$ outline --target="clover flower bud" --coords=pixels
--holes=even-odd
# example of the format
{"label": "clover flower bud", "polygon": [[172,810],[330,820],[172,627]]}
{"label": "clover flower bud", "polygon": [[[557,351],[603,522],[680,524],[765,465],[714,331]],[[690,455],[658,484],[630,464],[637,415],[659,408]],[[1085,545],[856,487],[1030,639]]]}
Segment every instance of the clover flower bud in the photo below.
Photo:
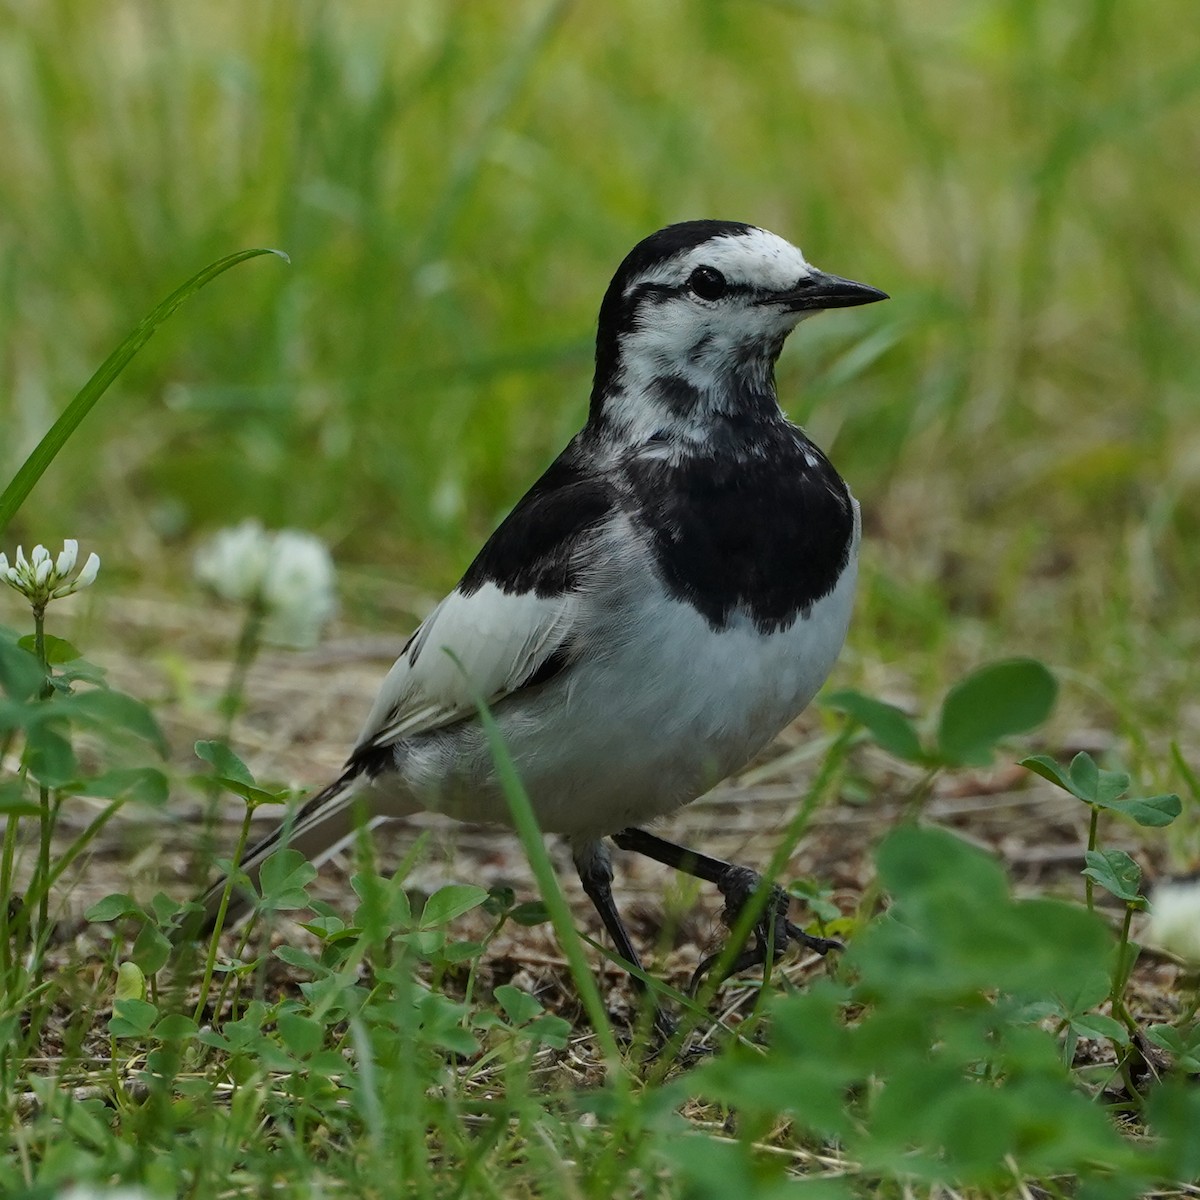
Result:
{"label": "clover flower bud", "polygon": [[73,575],[78,555],[78,542],[74,539],[66,539],[62,550],[55,559],[42,544],[35,546],[28,560],[21,545],[17,549],[12,565],[5,554],[0,553],[0,580],[25,596],[35,609],[44,609],[50,600],[62,598],[91,585],[96,579],[100,562],[95,552],[90,554],[83,568],[77,575]]}

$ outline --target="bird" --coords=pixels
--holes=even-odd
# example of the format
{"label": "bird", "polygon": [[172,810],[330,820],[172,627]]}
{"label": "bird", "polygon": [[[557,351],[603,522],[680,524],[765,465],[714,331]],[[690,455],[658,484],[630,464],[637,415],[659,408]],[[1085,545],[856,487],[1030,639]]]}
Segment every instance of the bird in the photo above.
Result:
{"label": "bird", "polygon": [[[885,291],[816,269],[789,241],[753,224],[707,218],[672,224],[641,240],[618,266],[599,307],[593,384],[585,424],[489,537],[454,589],[422,621],[387,674],[341,774],[247,853],[238,868],[254,881],[268,855],[287,843],[317,862],[349,839],[364,814],[372,822],[432,810],[463,821],[508,825],[509,809],[476,699],[485,700],[543,832],[565,837],[585,891],[638,987],[641,961],[614,901],[611,845],[649,857],[713,883],[726,898],[726,923],[737,916],[761,882],[757,872],[669,842],[647,829],[745,765],[808,705],[831,670],[845,640],[853,606],[861,531],[858,503],[828,458],[780,409],[774,371],[785,340],[801,321],[821,311],[885,301]],[[775,887],[754,929],[755,943],[731,964],[741,970],[798,941],[823,953],[838,943],[810,936],[787,920],[787,896]],[[226,887],[220,879],[201,900],[210,928]],[[253,898],[234,897],[235,911]]]}

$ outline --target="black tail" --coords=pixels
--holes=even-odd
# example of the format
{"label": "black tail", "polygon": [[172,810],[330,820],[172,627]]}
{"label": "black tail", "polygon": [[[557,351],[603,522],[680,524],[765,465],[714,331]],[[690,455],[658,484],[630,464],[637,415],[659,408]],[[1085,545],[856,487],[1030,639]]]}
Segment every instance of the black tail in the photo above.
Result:
{"label": "black tail", "polygon": [[[287,847],[297,849],[315,864],[327,859],[354,835],[356,827],[356,811],[355,798],[366,779],[359,771],[348,772],[308,800],[291,821],[286,821],[246,853],[239,865],[257,889],[263,862],[275,851]],[[198,899],[205,912],[184,925],[188,936],[207,936],[213,929],[228,878],[223,875]],[[227,926],[250,912],[254,896],[248,889],[234,886],[225,918]]]}

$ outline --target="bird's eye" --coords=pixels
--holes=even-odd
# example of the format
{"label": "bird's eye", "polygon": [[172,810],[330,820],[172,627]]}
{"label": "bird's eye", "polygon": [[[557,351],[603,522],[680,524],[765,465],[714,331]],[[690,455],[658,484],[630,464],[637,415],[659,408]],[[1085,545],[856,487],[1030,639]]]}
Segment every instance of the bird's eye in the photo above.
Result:
{"label": "bird's eye", "polygon": [[693,271],[688,280],[688,286],[695,295],[706,300],[717,300],[725,294],[727,289],[727,281],[720,271],[708,266],[700,266]]}

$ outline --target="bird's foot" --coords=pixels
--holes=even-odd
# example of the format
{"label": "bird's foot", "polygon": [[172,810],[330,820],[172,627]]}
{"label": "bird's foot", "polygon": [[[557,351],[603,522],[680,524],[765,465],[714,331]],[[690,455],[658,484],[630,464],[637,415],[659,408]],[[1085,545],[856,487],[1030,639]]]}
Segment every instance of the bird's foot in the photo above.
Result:
{"label": "bird's foot", "polygon": [[[765,963],[780,956],[794,943],[823,956],[830,951],[844,949],[843,944],[836,940],[810,935],[788,919],[790,897],[782,887],[773,885],[762,913],[751,930],[752,945],[744,947],[723,974],[727,976]],[[730,866],[717,881],[717,887],[727,902],[721,916],[724,924],[730,929],[734,929],[743,910],[763,881],[758,873],[746,867]],[[702,980],[724,955],[724,948],[700,962],[693,975],[689,987],[690,994],[694,994]]]}

